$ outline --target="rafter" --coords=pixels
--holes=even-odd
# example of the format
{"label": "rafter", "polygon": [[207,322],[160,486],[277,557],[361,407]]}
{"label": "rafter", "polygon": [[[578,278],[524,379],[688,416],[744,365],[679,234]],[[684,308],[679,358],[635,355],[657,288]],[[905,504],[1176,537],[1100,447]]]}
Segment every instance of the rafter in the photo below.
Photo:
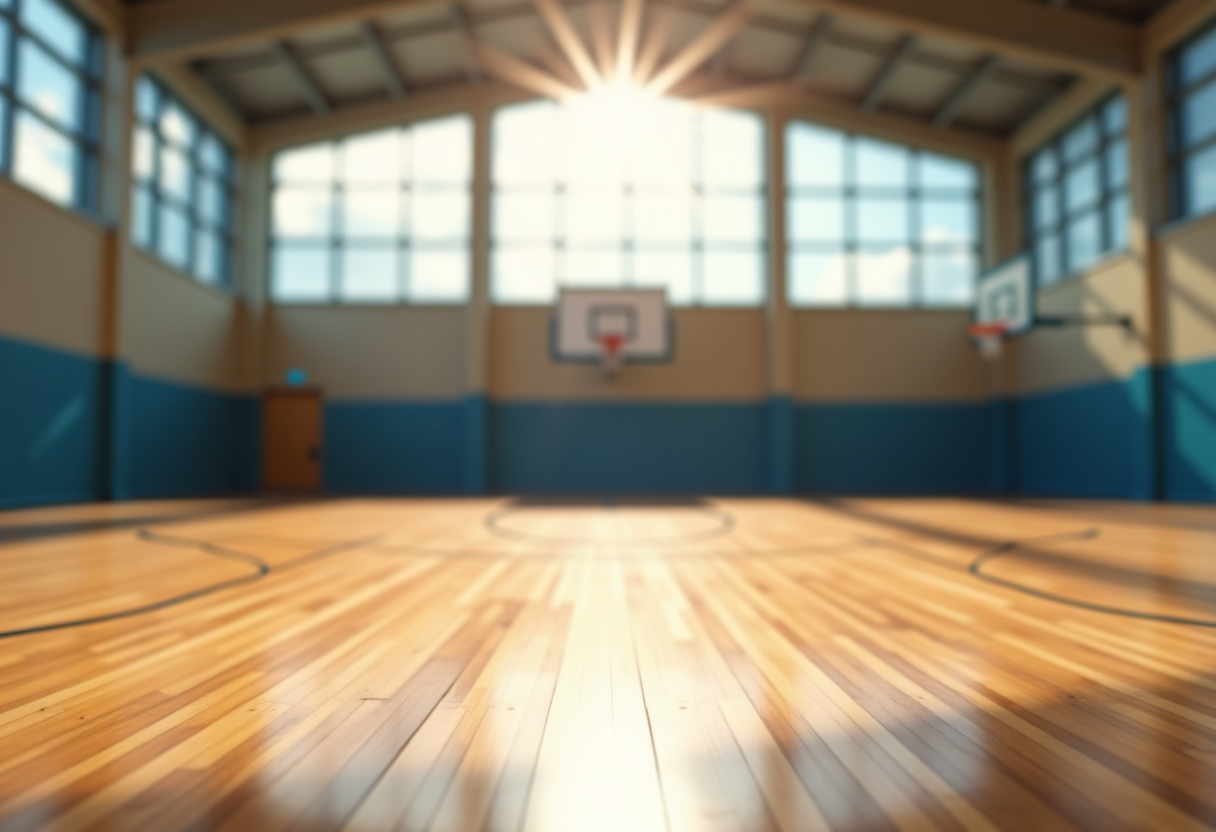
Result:
{"label": "rafter", "polygon": [[314,113],[319,114],[327,113],[331,106],[319,86],[288,44],[282,41],[275,41],[270,46],[270,50],[276,59],[288,72],[301,95]]}
{"label": "rafter", "polygon": [[577,96],[579,92],[562,81],[536,66],[483,43],[477,43],[475,48],[481,64],[489,74],[516,86],[545,96],[562,100]]}
{"label": "rafter", "polygon": [[452,27],[460,41],[462,54],[466,75],[470,83],[480,83],[483,78],[483,71],[477,55],[476,41],[463,6],[459,1],[448,5],[449,17]]}
{"label": "rafter", "polygon": [[862,102],[862,109],[871,112],[876,111],[882,104],[890,88],[904,63],[917,47],[919,39],[913,35],[908,35],[903,38],[889,57],[868,89]]}
{"label": "rafter", "polygon": [[533,3],[562,52],[586,88],[591,89],[600,86],[603,82],[586,47],[565,10],[558,0],[533,0]]}
{"label": "rafter", "polygon": [[623,0],[620,14],[617,39],[616,80],[618,84],[626,84],[632,82],[638,56],[641,25],[646,0]]}
{"label": "rafter", "polygon": [[757,0],[737,0],[720,14],[709,26],[679,53],[668,62],[646,85],[647,92],[654,95],[664,94],[686,77],[692,73],[713,54],[724,46],[747,22],[754,13]]}
{"label": "rafter", "polygon": [[939,129],[947,129],[952,125],[975,94],[999,71],[1003,62],[1001,58],[994,56],[987,56],[974,72],[970,73],[958,87],[934,117],[933,124]]}
{"label": "rafter", "polygon": [[407,93],[406,86],[378,27],[370,21],[364,21],[359,27],[360,35],[374,58],[377,68],[386,91],[392,98],[397,99],[403,98]]}
{"label": "rafter", "polygon": [[835,24],[833,15],[825,14],[818,17],[811,28],[791,80],[797,85],[801,86],[806,84],[814,70],[815,62],[827,41]]}

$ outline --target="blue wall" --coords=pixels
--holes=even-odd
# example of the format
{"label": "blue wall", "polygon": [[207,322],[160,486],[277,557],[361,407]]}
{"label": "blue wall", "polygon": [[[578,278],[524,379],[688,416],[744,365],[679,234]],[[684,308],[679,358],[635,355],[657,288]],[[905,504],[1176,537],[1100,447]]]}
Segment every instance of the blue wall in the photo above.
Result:
{"label": "blue wall", "polygon": [[464,402],[425,403],[417,402],[328,402],[325,408],[325,444],[324,490],[345,493],[370,493],[449,494],[464,491],[469,475],[464,452],[468,442],[470,411]]}
{"label": "blue wall", "polygon": [[1216,501],[1216,358],[1172,366],[1161,372],[1162,391],[1161,402],[1163,415],[1162,460],[1163,496],[1169,499],[1192,501]]}

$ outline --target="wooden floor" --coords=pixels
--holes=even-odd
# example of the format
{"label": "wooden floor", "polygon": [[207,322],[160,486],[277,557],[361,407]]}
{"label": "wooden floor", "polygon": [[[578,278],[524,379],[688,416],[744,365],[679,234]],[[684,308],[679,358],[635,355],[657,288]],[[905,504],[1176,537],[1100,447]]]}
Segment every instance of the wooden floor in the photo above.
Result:
{"label": "wooden floor", "polygon": [[[1088,503],[991,503],[961,500],[717,501],[698,503],[549,505],[490,501],[355,500],[306,503],[201,502],[105,505],[0,514],[0,631],[37,630],[0,637],[0,830],[606,830],[1183,830],[1216,828],[1216,628],[1216,566],[1216,508]],[[110,616],[111,620],[56,630],[60,623]]]}

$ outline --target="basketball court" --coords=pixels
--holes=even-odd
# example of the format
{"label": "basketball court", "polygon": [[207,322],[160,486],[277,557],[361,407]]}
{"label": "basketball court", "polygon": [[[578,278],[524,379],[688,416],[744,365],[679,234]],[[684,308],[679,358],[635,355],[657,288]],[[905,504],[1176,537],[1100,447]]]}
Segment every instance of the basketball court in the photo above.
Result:
{"label": "basketball court", "polygon": [[957,832],[1216,829],[1216,0],[0,0],[0,832],[440,832]]}

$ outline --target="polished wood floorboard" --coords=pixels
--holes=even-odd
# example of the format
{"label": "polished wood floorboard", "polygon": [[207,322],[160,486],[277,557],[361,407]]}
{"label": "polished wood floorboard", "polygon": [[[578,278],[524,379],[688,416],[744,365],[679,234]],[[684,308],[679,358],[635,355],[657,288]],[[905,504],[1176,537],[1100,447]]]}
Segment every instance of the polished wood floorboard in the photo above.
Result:
{"label": "polished wood floorboard", "polygon": [[30,631],[0,638],[0,830],[512,830],[550,832],[673,830],[1216,830],[1216,507],[1074,502],[860,499],[581,503],[385,500],[297,502],[207,501],[82,506],[0,514],[0,632]]}

